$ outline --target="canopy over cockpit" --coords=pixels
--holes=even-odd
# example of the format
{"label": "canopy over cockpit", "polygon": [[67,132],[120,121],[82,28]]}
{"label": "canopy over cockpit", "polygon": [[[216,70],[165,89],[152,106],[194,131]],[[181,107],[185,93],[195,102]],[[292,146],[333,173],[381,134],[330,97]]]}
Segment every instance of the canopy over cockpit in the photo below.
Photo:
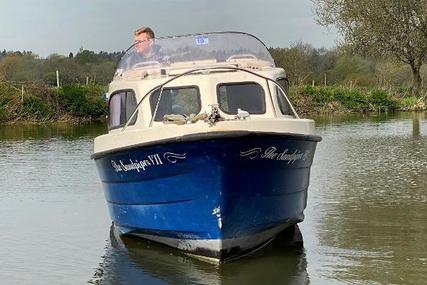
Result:
{"label": "canopy over cockpit", "polygon": [[198,34],[180,36],[157,38],[148,41],[150,42],[137,43],[130,47],[123,56],[117,67],[116,76],[120,76],[130,70],[153,68],[167,70],[177,68],[196,68],[202,66],[212,66],[229,65],[248,62],[256,63],[257,66],[266,67],[275,67],[274,61],[265,45],[256,37],[246,33],[236,32],[216,32],[212,33]]}

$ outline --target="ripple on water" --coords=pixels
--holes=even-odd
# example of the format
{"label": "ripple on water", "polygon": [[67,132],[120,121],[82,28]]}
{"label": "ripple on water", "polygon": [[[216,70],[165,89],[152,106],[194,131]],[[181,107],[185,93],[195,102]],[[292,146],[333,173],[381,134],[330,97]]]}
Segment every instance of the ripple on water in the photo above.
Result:
{"label": "ripple on water", "polygon": [[319,145],[312,172],[310,192],[316,194],[310,196],[307,218],[314,214],[310,205],[316,205],[317,216],[307,222],[313,222],[315,230],[318,235],[314,243],[319,245],[320,252],[315,255],[332,256],[330,260],[324,264],[330,278],[365,284],[421,284],[422,276],[427,274],[427,267],[423,266],[422,260],[427,254],[427,207],[426,203],[427,187],[427,125],[422,123],[421,134],[413,135],[412,120],[392,120],[378,124],[370,122],[357,122],[349,124],[323,126],[318,130],[323,139]]}

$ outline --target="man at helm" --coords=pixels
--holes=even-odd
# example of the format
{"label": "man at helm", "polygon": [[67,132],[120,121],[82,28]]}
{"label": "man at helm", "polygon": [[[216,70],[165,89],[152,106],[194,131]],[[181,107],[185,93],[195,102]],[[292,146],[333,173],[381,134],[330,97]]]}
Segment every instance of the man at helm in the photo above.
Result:
{"label": "man at helm", "polygon": [[135,51],[139,54],[143,55],[144,58],[147,59],[153,58],[155,54],[154,47],[154,41],[155,35],[152,29],[148,27],[143,26],[136,30],[134,34],[134,41]]}
{"label": "man at helm", "polygon": [[147,63],[158,62],[162,62],[162,55],[159,51],[159,47],[155,45],[155,36],[153,31],[151,28],[143,26],[136,30],[134,34],[134,44],[132,50],[128,51],[126,55],[125,64],[125,70],[133,70],[133,69],[145,66]]}

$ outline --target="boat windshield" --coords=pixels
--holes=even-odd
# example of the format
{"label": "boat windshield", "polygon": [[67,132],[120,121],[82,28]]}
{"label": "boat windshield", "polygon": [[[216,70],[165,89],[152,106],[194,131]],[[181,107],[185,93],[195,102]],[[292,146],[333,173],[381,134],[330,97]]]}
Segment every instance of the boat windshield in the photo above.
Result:
{"label": "boat windshield", "polygon": [[118,65],[116,75],[132,69],[147,68],[167,68],[177,66],[189,66],[194,67],[218,63],[235,63],[241,61],[257,61],[258,65],[274,67],[274,62],[266,46],[257,38],[249,34],[237,32],[218,32],[211,33],[159,38],[137,43],[130,47],[124,55]]}

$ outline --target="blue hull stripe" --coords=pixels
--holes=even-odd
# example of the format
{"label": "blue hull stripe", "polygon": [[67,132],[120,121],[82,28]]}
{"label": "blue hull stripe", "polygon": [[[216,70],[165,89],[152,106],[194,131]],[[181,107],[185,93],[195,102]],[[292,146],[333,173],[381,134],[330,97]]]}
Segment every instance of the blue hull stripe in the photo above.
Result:
{"label": "blue hull stripe", "polygon": [[302,214],[306,206],[307,192],[310,171],[317,140],[285,139],[281,136],[256,134],[252,136],[233,137],[146,146],[108,154],[96,159],[111,217],[115,224],[128,232],[142,232],[183,239],[220,239],[240,237],[263,231],[285,223],[290,220],[302,220]]}

